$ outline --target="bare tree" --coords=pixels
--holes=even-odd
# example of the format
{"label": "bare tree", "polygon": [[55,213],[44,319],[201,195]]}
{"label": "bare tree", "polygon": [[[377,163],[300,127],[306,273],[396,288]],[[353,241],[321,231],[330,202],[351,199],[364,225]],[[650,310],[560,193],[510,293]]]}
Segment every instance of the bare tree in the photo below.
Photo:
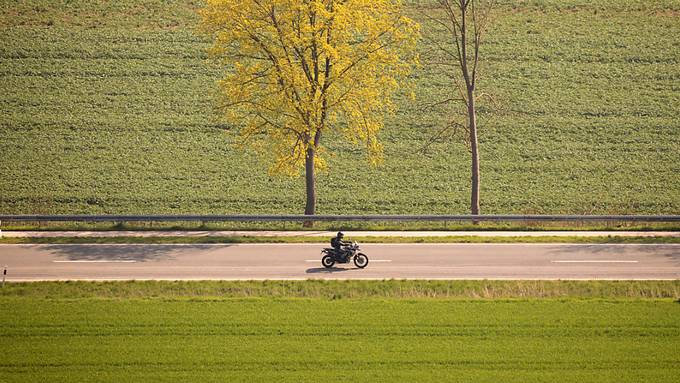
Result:
{"label": "bare tree", "polygon": [[[453,115],[449,122],[434,138],[440,137],[446,132],[464,131],[463,140],[468,146],[471,153],[471,214],[476,215],[480,213],[480,181],[478,131],[476,103],[481,95],[477,91],[477,84],[481,44],[490,20],[490,14],[495,2],[491,0],[435,0],[435,6],[423,12],[435,32],[423,34],[436,52],[432,64],[445,66],[453,82],[453,87],[446,94],[445,99],[429,106],[452,105],[461,107],[461,113]],[[462,123],[458,118],[459,114],[465,116]]]}

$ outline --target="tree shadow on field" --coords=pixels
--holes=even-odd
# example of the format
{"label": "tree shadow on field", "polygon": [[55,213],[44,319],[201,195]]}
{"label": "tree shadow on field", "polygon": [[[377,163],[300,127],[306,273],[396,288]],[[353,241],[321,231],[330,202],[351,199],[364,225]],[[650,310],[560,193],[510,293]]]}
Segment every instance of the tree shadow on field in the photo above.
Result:
{"label": "tree shadow on field", "polygon": [[117,244],[113,245],[101,244],[89,244],[69,245],[56,244],[52,245],[39,245],[40,249],[45,250],[57,256],[64,257],[70,261],[132,261],[141,262],[163,260],[174,260],[179,253],[185,254],[193,250],[215,250],[230,246],[230,245],[175,245],[147,244],[142,245],[138,244]]}

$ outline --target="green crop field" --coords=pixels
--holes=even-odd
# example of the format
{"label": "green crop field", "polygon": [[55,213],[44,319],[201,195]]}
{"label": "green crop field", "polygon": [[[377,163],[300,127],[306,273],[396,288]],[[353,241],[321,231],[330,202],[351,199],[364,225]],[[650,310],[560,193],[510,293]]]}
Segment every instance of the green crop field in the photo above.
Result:
{"label": "green crop field", "polygon": [[[680,378],[678,345],[680,341],[680,304],[668,297],[678,298],[678,282],[316,282],[197,282],[53,283],[11,284],[0,291],[0,340],[0,380],[4,382],[48,381],[71,382],[83,381],[114,382],[128,381],[301,382],[396,382],[442,381],[451,382],[677,382]],[[545,295],[553,298],[519,298]],[[346,298],[351,291],[359,296]],[[602,294],[612,298],[593,298]]]}
{"label": "green crop field", "polygon": [[[219,72],[206,62],[207,39],[195,33],[197,0],[132,0],[104,1],[0,0],[0,213],[301,213],[304,205],[304,180],[267,176],[268,161],[234,147],[235,131],[222,123],[214,110],[214,91]],[[680,204],[680,0],[600,0],[500,0],[484,51],[480,90],[494,96],[496,104],[481,104],[482,213],[679,213]],[[388,119],[381,137],[385,147],[385,163],[371,168],[361,150],[330,134],[325,140],[333,153],[328,172],[318,176],[319,213],[466,213],[469,207],[469,156],[465,147],[453,139],[421,149],[448,118],[441,109],[424,112],[422,106],[437,101],[448,85],[441,69],[424,62],[414,74],[417,100],[399,99],[399,113]],[[407,11],[422,22],[424,6],[411,2]]]}

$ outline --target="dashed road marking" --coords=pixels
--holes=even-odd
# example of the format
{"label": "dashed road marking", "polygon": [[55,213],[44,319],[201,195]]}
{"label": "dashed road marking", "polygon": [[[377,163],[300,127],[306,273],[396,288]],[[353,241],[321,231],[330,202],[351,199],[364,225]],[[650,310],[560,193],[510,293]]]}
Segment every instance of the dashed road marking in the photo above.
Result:
{"label": "dashed road marking", "polygon": [[[369,263],[371,263],[378,262],[376,263],[385,262],[392,262],[392,260],[373,260],[369,259]],[[319,259],[315,259],[311,260],[305,260],[305,262],[321,262],[321,260]]]}
{"label": "dashed road marking", "polygon": [[639,263],[639,261],[635,260],[553,260],[552,263]]}
{"label": "dashed road marking", "polygon": [[54,260],[53,263],[135,263],[138,261],[134,260]]}

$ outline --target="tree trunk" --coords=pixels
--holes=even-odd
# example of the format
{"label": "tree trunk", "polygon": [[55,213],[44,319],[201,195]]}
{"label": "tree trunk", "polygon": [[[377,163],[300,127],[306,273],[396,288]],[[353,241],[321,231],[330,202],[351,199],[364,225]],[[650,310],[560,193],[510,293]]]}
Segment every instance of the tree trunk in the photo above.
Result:
{"label": "tree trunk", "polygon": [[[315,156],[315,147],[311,144],[307,149],[305,164],[306,192],[306,205],[304,215],[315,215],[316,200],[315,179],[315,166],[314,162]],[[313,227],[313,221],[304,221],[304,227]]]}
{"label": "tree trunk", "polygon": [[476,115],[474,93],[474,89],[468,88],[468,107],[469,129],[470,135],[471,157],[471,214],[476,215],[480,214],[480,181],[479,160],[479,156],[477,132]]}

